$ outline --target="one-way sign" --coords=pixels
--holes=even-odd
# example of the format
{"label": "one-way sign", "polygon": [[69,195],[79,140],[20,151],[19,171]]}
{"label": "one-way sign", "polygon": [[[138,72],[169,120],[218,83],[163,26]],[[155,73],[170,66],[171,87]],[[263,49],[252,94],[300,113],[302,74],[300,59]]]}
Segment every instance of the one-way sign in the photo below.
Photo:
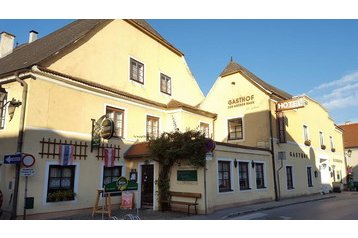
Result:
{"label": "one-way sign", "polygon": [[20,153],[17,154],[7,155],[4,156],[4,164],[17,164],[21,163],[22,158],[22,154]]}

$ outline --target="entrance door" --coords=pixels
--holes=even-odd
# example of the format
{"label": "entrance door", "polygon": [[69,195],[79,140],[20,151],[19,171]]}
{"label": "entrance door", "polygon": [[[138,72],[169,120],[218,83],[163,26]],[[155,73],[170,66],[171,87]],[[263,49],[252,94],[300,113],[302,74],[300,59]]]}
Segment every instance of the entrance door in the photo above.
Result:
{"label": "entrance door", "polygon": [[153,199],[154,171],[154,165],[142,165],[141,168],[142,168],[141,181],[141,207],[144,208],[152,208],[153,206]]}
{"label": "entrance door", "polygon": [[329,193],[331,189],[330,182],[330,174],[328,162],[327,164],[325,160],[320,166],[321,180],[321,189],[323,193]]}

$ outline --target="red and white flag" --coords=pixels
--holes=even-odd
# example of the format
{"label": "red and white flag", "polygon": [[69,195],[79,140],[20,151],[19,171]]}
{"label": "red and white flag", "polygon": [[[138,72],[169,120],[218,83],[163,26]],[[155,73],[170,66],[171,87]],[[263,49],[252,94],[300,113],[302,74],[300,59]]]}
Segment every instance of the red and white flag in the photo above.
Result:
{"label": "red and white flag", "polygon": [[73,165],[74,155],[73,157],[74,151],[74,147],[71,145],[59,145],[59,164],[63,166],[72,165]]}
{"label": "red and white flag", "polygon": [[114,162],[115,158],[114,157],[114,152],[115,154],[114,148],[104,148],[104,166],[107,167],[112,167],[114,166]]}

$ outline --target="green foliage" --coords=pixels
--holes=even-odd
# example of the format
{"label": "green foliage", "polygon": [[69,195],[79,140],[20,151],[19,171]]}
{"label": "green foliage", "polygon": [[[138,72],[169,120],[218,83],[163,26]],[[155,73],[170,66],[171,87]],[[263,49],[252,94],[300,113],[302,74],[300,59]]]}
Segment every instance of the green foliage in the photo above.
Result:
{"label": "green foliage", "polygon": [[176,162],[178,163],[183,160],[187,160],[192,165],[196,167],[204,167],[205,165],[206,147],[207,139],[200,131],[194,130],[188,130],[184,132],[177,131],[167,133],[162,133],[159,138],[149,140],[149,150],[151,157],[155,160],[160,162],[161,166],[158,179],[159,195],[159,201],[167,201],[169,197],[170,183],[170,172],[172,167]]}

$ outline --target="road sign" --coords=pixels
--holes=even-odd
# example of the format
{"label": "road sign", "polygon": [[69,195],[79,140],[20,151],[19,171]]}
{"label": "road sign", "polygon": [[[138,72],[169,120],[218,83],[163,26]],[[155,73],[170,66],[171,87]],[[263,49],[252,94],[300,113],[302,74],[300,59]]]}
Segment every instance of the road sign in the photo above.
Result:
{"label": "road sign", "polygon": [[25,154],[22,160],[22,162],[23,166],[28,167],[32,167],[30,166],[34,165],[35,161],[35,159],[33,155],[29,154]]}
{"label": "road sign", "polygon": [[21,168],[20,171],[20,176],[34,176],[35,172],[33,168]]}
{"label": "road sign", "polygon": [[4,164],[20,164],[22,159],[22,154],[20,153],[17,154],[7,155],[4,156]]}

